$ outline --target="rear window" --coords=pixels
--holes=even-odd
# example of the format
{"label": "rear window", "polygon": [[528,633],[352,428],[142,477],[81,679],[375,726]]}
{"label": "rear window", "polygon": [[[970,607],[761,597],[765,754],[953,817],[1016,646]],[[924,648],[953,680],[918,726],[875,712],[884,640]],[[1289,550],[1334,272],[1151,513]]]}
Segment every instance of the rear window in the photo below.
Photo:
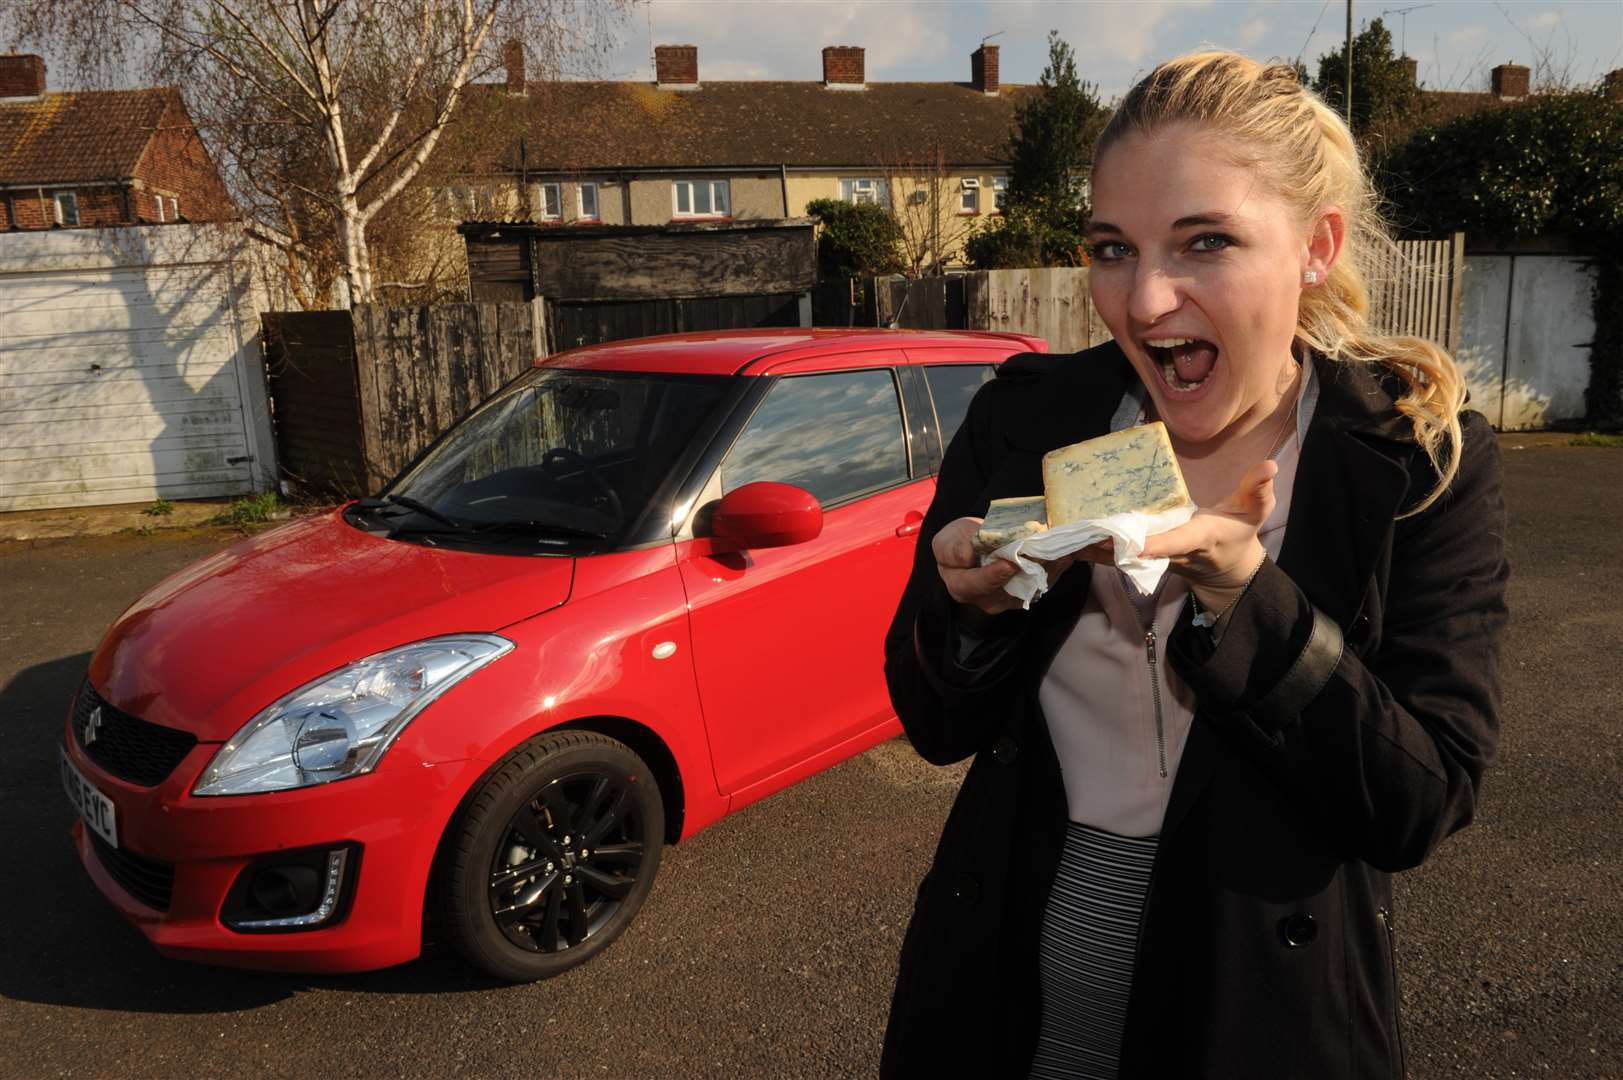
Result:
{"label": "rear window", "polygon": [[973,396],[980,386],[994,377],[995,369],[992,365],[963,364],[959,365],[930,365],[923,368],[934,402],[939,435],[943,448],[948,445],[962,422]]}

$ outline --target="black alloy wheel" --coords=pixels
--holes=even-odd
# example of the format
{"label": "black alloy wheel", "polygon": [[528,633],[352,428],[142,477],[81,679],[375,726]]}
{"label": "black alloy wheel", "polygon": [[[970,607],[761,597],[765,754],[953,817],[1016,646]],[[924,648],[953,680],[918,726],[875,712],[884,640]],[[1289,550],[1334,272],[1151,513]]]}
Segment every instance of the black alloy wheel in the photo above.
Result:
{"label": "black alloy wheel", "polygon": [[665,838],[663,805],[656,782],[641,759],[622,743],[591,732],[561,732],[536,737],[512,753],[467,799],[445,842],[435,888],[439,920],[451,942],[467,960],[491,975],[520,982],[554,977],[599,953],[630,923],[651,888]]}

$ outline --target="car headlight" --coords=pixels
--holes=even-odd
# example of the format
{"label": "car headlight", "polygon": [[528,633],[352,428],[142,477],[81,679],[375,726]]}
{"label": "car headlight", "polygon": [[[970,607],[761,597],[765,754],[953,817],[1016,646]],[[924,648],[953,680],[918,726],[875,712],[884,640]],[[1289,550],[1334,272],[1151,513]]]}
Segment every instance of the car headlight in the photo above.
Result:
{"label": "car headlight", "polygon": [[514,648],[513,643],[496,635],[451,635],[394,648],[355,662],[292,692],[256,715],[216,753],[194,788],[193,795],[205,796],[255,793],[311,786],[370,772],[409,721],[451,686]]}

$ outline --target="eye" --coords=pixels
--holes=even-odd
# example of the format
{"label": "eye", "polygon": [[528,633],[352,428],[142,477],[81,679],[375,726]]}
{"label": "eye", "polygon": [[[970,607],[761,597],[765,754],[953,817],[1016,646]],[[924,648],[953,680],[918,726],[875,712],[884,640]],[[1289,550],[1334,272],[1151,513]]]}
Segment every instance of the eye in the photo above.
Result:
{"label": "eye", "polygon": [[1193,250],[1200,252],[1213,252],[1222,250],[1232,246],[1234,242],[1231,238],[1221,234],[1212,233],[1199,235],[1192,243]]}
{"label": "eye", "polygon": [[1091,246],[1091,250],[1095,259],[1101,262],[1114,262],[1127,257],[1130,253],[1130,248],[1125,244],[1118,241],[1108,240],[1095,242]]}

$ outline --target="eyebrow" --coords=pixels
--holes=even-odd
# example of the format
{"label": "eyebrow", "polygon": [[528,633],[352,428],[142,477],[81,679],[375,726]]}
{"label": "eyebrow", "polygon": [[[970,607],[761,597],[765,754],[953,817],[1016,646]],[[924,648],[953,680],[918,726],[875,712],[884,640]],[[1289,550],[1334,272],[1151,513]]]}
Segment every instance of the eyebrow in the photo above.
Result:
{"label": "eyebrow", "polygon": [[[1218,212],[1206,212],[1182,217],[1173,222],[1172,229],[1176,230],[1194,226],[1229,225],[1235,219],[1230,215]],[[1086,230],[1087,234],[1122,235],[1122,230],[1112,223],[1095,221],[1089,223]]]}
{"label": "eyebrow", "polygon": [[1209,225],[1225,225],[1230,223],[1234,220],[1230,215],[1217,212],[1208,212],[1179,218],[1171,226],[1174,230],[1192,226]]}

